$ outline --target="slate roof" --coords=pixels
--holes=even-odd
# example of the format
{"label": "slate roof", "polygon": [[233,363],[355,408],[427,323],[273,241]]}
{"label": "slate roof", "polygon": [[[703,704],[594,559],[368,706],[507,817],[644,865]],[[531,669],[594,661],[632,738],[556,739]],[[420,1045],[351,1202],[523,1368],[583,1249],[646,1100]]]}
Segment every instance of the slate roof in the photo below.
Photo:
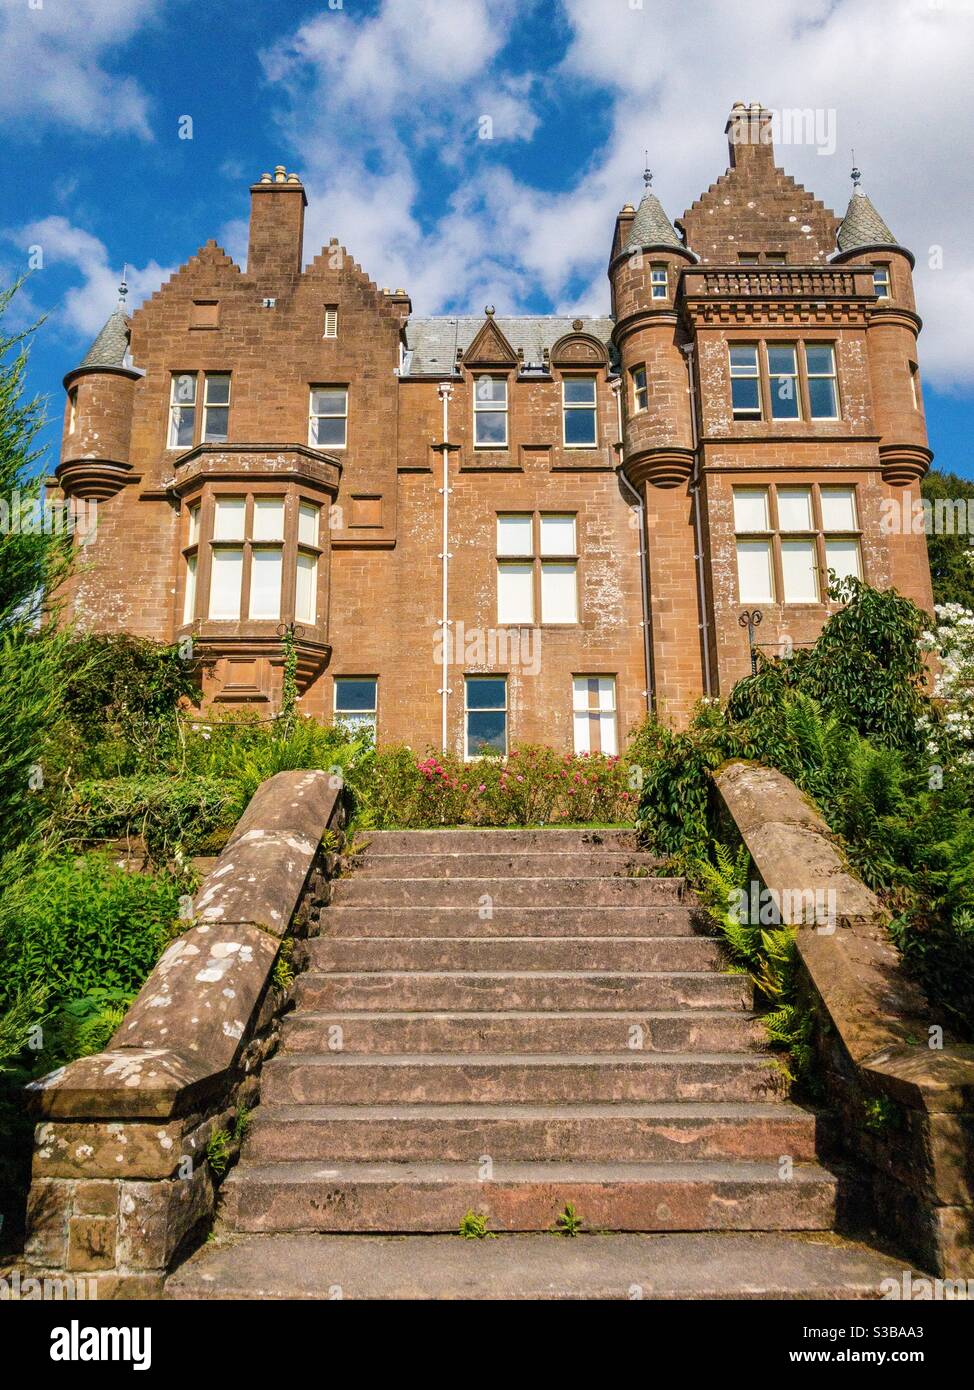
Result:
{"label": "slate roof", "polygon": [[[484,315],[476,316],[441,316],[410,318],[406,326],[406,354],[402,376],[440,376],[454,373],[458,348],[465,351],[484,324]],[[574,316],[540,316],[506,317],[496,316],[494,321],[501,332],[515,350],[523,349],[523,366],[541,365],[545,348],[549,351],[560,338],[573,332]],[[609,317],[582,318],[582,331],[596,337],[605,344],[612,360],[611,334],[614,321]]]}
{"label": "slate roof", "polygon": [[110,316],[79,364],[79,368],[98,367],[120,367],[128,365],[125,360],[129,349],[129,320],[121,309],[116,309]]}
{"label": "slate roof", "polygon": [[837,243],[841,251],[886,244],[897,245],[896,239],[866,194],[858,190],[853,193],[846,214],[837,232]]}
{"label": "slate roof", "polygon": [[658,198],[648,189],[639,205],[624,247],[626,251],[662,246],[686,249],[668,218]]}

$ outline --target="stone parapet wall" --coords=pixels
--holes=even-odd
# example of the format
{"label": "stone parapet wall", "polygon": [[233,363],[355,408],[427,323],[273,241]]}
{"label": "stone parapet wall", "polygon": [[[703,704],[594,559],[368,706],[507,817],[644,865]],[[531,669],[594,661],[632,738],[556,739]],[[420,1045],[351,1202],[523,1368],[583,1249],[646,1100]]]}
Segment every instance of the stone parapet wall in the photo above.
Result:
{"label": "stone parapet wall", "polygon": [[95,1279],[98,1298],[159,1296],[167,1270],[212,1222],[221,1175],[207,1157],[208,1144],[218,1131],[231,1143],[236,1117],[257,1101],[261,1064],[277,1047],[280,1014],[288,996],[273,984],[273,969],[286,939],[315,933],[319,910],[327,904],[338,856],[322,843],[326,830],[340,832],[344,816],[340,790],[323,770],[279,773],[261,785],[195,899],[195,924],[173,942],[158,961],[105,1052],[76,1061],[31,1085],[31,1104],[38,1116],[28,1214],[27,1264],[30,1275]]}
{"label": "stone parapet wall", "polygon": [[737,760],[715,772],[716,787],[766,887],[774,893],[831,893],[831,923],[797,923],[797,946],[805,1001],[815,1016],[816,1053],[840,1149],[868,1177],[874,1221],[913,1258],[939,1277],[962,1278],[974,1276],[974,1045],[952,1042],[915,984],[907,977],[886,931],[888,918],[876,896],[849,871],[824,820],[794,783],[776,770]]}

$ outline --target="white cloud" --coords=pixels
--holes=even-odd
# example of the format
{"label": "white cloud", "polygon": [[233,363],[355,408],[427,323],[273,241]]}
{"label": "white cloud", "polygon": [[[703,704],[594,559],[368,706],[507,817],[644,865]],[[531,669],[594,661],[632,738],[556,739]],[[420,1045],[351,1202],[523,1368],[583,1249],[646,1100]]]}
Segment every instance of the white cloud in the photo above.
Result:
{"label": "white cloud", "polygon": [[[865,186],[896,235],[917,254],[916,291],[926,326],[920,343],[927,380],[942,387],[974,382],[974,256],[968,232],[974,189],[974,165],[966,153],[974,127],[968,57],[974,37],[972,7],[953,0],[777,0],[773,6],[739,7],[717,0],[599,0],[561,0],[570,38],[567,54],[554,71],[512,78],[504,49],[520,11],[510,4],[451,0],[385,0],[377,14],[361,21],[344,12],[324,12],[263,55],[267,76],[292,102],[285,124],[310,191],[309,252],[336,234],[375,279],[409,288],[420,313],[458,304],[478,312],[486,298],[514,311],[540,290],[555,306],[604,310],[609,302],[605,269],[614,216],[622,202],[638,197],[643,149],[649,148],[657,193],[674,219],[727,167],[723,123],[733,101],[758,99],[776,109],[811,108],[835,115],[835,149],[830,155],[795,143],[776,150],[777,162],[841,214],[848,199],[852,146],[865,173]],[[538,100],[551,86],[609,117],[609,137],[571,186],[554,193],[515,176],[504,165],[504,141],[562,137],[538,132]],[[496,144],[488,161],[472,159],[464,140],[481,114],[493,114]],[[428,206],[429,159],[452,192],[442,210]],[[944,270],[926,268],[931,245],[944,247]]]}
{"label": "white cloud", "polygon": [[37,9],[25,0],[0,0],[0,48],[4,76],[0,86],[0,113],[7,121],[16,121],[21,132],[40,124],[68,125],[94,134],[132,134],[151,139],[145,95],[133,78],[113,72],[106,64],[111,50],[127,41],[162,9],[162,0],[44,0]]}
{"label": "white cloud", "polygon": [[[122,267],[110,265],[107,247],[101,240],[59,215],[53,215],[6,234],[7,241],[19,243],[26,261],[29,247],[39,247],[43,257],[42,267],[35,271],[27,284],[35,300],[44,300],[44,276],[47,271],[58,269],[80,276],[80,283],[72,285],[55,305],[49,307],[50,321],[68,334],[82,339],[95,337],[117,304]],[[129,312],[158,288],[173,270],[150,260],[144,267],[128,266],[127,274]]]}

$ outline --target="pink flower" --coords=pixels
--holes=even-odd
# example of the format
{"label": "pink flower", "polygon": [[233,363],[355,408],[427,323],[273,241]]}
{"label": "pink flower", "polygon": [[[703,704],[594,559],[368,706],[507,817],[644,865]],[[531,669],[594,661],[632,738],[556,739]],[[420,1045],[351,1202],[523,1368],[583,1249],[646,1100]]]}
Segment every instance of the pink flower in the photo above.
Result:
{"label": "pink flower", "polygon": [[478,791],[482,793],[486,790],[486,785],[484,784],[480,784],[478,790]]}
{"label": "pink flower", "polygon": [[523,775],[518,774],[517,779],[518,783],[523,783],[524,779]]}

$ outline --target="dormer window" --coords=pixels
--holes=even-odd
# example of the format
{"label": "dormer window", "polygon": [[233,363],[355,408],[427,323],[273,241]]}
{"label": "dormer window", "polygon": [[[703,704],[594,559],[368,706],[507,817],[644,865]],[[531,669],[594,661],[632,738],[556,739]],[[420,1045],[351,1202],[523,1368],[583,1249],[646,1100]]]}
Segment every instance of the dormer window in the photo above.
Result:
{"label": "dormer window", "polygon": [[651,266],[650,280],[651,284],[651,298],[655,300],[665,300],[668,296],[668,266],[664,263],[656,263]]}
{"label": "dormer window", "polygon": [[484,375],[475,377],[474,394],[474,446],[481,448],[506,448],[508,441],[507,415],[508,409],[507,378]]}

